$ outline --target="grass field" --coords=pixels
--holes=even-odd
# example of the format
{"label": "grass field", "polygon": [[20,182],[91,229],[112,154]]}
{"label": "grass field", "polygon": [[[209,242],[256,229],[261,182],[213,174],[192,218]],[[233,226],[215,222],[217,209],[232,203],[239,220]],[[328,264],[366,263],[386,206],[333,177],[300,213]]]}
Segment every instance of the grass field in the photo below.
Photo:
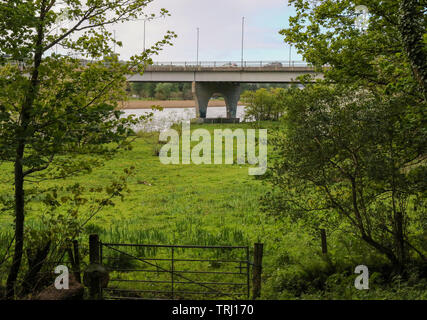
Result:
{"label": "grass field", "polygon": [[[85,232],[79,238],[83,248],[87,245],[87,236],[91,233],[99,234],[101,241],[115,243],[175,244],[180,245],[224,245],[253,246],[254,242],[263,242],[266,231],[258,205],[258,200],[264,189],[262,182],[247,174],[249,165],[162,165],[155,151],[158,146],[158,134],[143,133],[133,143],[133,150],[120,152],[114,159],[106,162],[104,166],[94,170],[91,174],[68,179],[60,184],[67,185],[79,183],[87,187],[105,186],[126,168],[135,166],[135,174],[130,178],[128,186],[131,192],[121,201],[117,199],[115,207],[107,207],[85,226]],[[39,224],[40,207],[37,202],[27,214],[26,220],[27,225],[37,228]],[[12,216],[3,214],[0,219],[0,232],[10,236]],[[249,124],[229,125],[192,125],[192,130],[202,127],[211,130],[218,128],[252,128]],[[2,166],[3,180],[11,177],[11,167]],[[12,185],[3,183],[2,188],[3,193],[12,193]],[[59,182],[46,182],[40,184],[41,189]],[[127,278],[136,276],[128,273]]]}
{"label": "grass field", "polygon": [[[83,259],[82,270],[88,265],[88,235],[96,232],[102,242],[173,245],[249,246],[251,259],[254,242],[264,243],[262,298],[269,299],[425,299],[426,283],[415,276],[413,280],[403,283],[391,281],[381,275],[381,257],[355,238],[339,232],[331,232],[328,237],[329,259],[322,255],[319,236],[309,232],[304,224],[268,217],[261,209],[259,199],[270,188],[261,180],[247,174],[249,165],[162,165],[157,154],[159,149],[158,133],[138,133],[131,151],[121,151],[112,159],[89,174],[70,178],[65,181],[52,181],[35,184],[28,183],[27,188],[45,189],[56,184],[67,185],[78,183],[87,188],[107,186],[127,168],[135,167],[134,175],[129,178],[128,185],[130,191],[123,200],[115,199],[115,206],[103,208],[84,228],[78,239]],[[122,290],[151,290],[170,291],[170,273],[160,271],[171,268],[168,260],[152,262],[155,266],[130,258],[125,254],[104,247],[104,263],[111,269],[121,269],[125,272],[111,272],[110,277],[123,282],[110,282],[109,287]],[[184,259],[245,260],[245,252],[232,253],[223,250],[203,251],[185,250],[175,250],[175,258]],[[221,263],[195,261],[178,263],[175,270],[203,270],[211,272],[236,271],[239,266]],[[361,291],[354,288],[354,265],[363,260],[372,267],[371,290]],[[0,262],[12,238],[13,226],[13,216],[8,212],[0,212]],[[27,208],[26,228],[40,230],[45,228],[39,217],[44,214],[42,202],[36,197]],[[0,194],[13,199],[12,166],[3,164],[0,168]],[[144,258],[168,259],[172,253],[167,249],[152,250],[132,247],[124,251],[129,254]],[[190,278],[195,281],[216,282],[246,282],[244,274],[239,276],[214,274],[208,276],[191,274]],[[254,124],[238,124],[192,125],[191,129],[205,128],[211,132],[215,129],[253,128]],[[139,272],[128,271],[135,269],[154,270],[148,279],[161,282],[156,284],[127,282],[128,280],[145,279]],[[175,293],[175,298],[201,299],[205,298],[230,299],[230,296],[179,295]],[[201,288],[197,285],[175,283],[175,290],[199,292]],[[4,285],[7,275],[8,263],[0,264],[0,287]],[[261,128],[267,128],[270,133],[277,129],[277,124],[264,122],[256,124]],[[244,287],[229,286],[227,291],[242,293],[238,298],[246,298]],[[152,294],[129,293],[134,297],[151,298]],[[115,296],[118,292],[108,292],[106,296]],[[269,150],[269,160],[275,154]],[[187,280],[177,277],[176,282]],[[171,298],[166,293],[163,298]],[[84,205],[80,211],[85,212]]]}

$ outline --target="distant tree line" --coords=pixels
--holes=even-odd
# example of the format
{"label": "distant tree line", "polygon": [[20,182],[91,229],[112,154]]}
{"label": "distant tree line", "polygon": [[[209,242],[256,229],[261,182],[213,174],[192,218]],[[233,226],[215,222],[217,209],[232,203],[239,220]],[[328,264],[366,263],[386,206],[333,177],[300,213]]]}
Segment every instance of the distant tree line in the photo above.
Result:
{"label": "distant tree line", "polygon": [[168,100],[188,100],[192,99],[191,83],[150,83],[137,82],[129,84],[128,91],[131,97],[139,99],[145,99]]}
{"label": "distant tree line", "polygon": [[[136,82],[128,84],[128,92],[131,97],[139,99],[171,100],[189,100],[193,99],[191,83],[180,82],[176,83],[150,83]],[[268,84],[246,83],[241,83],[241,92],[250,91],[255,91],[263,88],[267,89],[280,88],[287,88],[289,84]],[[215,94],[213,98],[221,96],[216,94]]]}

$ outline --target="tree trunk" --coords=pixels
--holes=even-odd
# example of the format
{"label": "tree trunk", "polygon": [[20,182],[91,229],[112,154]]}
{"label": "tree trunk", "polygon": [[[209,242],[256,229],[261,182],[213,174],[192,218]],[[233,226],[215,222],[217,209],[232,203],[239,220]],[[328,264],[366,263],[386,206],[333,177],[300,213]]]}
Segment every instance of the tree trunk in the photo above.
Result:
{"label": "tree trunk", "polygon": [[17,154],[15,162],[15,245],[12,265],[7,279],[6,292],[6,297],[9,299],[13,299],[15,292],[15,285],[21,264],[23,251],[24,233],[24,221],[25,217],[24,212],[24,179],[23,166],[22,162],[25,145],[22,141],[19,141],[17,149]]}
{"label": "tree trunk", "polygon": [[397,271],[400,275],[404,270],[406,256],[405,253],[405,245],[403,227],[403,216],[401,212],[397,211],[396,213],[395,211],[394,222],[394,232],[393,232],[395,240],[396,255],[399,263],[397,267]]}
{"label": "tree trunk", "polygon": [[31,293],[38,285],[39,278],[39,274],[46,261],[50,249],[51,241],[48,241],[48,243],[41,247],[36,249],[34,253],[27,249],[28,259],[28,270],[26,274],[23,279],[23,289],[22,294],[25,295]]}
{"label": "tree trunk", "polygon": [[42,1],[36,39],[34,57],[34,66],[31,74],[31,78],[26,96],[21,108],[20,119],[20,126],[15,133],[17,141],[16,155],[14,167],[15,183],[15,244],[13,260],[8,276],[6,286],[6,299],[12,299],[15,295],[15,287],[22,260],[24,240],[25,201],[24,182],[25,175],[23,165],[24,153],[28,135],[28,128],[30,124],[32,107],[37,94],[39,82],[39,69],[42,59],[43,52],[44,22],[46,5],[45,1]]}
{"label": "tree trunk", "polygon": [[370,245],[386,256],[390,261],[394,267],[400,266],[399,265],[399,261],[397,257],[395,255],[392,250],[383,246],[374,240],[369,236],[366,234],[362,234],[362,239]]}

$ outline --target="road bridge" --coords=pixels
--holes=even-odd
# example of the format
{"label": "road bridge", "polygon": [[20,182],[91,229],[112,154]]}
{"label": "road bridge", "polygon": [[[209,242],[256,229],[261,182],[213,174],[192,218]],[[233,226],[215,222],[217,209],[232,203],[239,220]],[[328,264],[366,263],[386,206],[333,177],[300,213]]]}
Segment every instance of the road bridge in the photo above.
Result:
{"label": "road bridge", "polygon": [[[226,104],[227,118],[236,118],[237,104],[240,98],[240,83],[299,83],[298,77],[306,75],[314,75],[315,78],[322,78],[322,74],[316,73],[313,67],[305,62],[291,61],[227,61],[223,62],[211,61],[209,62],[156,62],[146,67],[143,74],[135,74],[127,76],[127,81],[132,82],[188,82],[192,83],[192,90],[196,108],[196,117],[201,118],[206,118],[206,115],[208,103],[213,94],[218,93],[223,95]],[[83,66],[87,61],[82,60]],[[22,61],[22,66],[26,65]]]}
{"label": "road bridge", "polygon": [[286,62],[276,61],[240,61],[218,62],[215,61],[211,62],[157,62],[147,67],[142,75],[136,74],[128,77],[128,82],[191,82],[196,108],[196,117],[205,119],[208,102],[214,93],[218,93],[223,95],[226,104],[227,114],[227,118],[235,118],[237,106],[240,96],[240,83],[299,83],[298,77],[309,74],[314,75],[317,79],[323,76],[315,72],[313,67],[303,62],[290,61]]}

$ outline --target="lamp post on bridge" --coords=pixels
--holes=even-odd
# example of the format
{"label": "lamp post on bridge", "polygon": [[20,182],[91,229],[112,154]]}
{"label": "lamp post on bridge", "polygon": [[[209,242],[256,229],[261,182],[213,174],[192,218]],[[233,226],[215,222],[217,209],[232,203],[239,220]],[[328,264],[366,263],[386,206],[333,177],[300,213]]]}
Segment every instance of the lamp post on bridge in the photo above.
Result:
{"label": "lamp post on bridge", "polygon": [[242,17],[242,37],[241,41],[242,39],[241,46],[241,67],[243,68],[244,52],[244,29],[245,17]]}
{"label": "lamp post on bridge", "polygon": [[145,53],[146,47],[146,22],[149,21],[162,18],[165,18],[165,16],[156,16],[158,17],[151,15],[153,16],[147,16],[143,19],[135,19],[138,21],[142,21],[144,22],[143,29],[143,50]]}
{"label": "lamp post on bridge", "polygon": [[114,39],[114,48],[113,51],[114,49],[114,54],[116,54],[116,30],[113,30],[114,37],[113,35]]}
{"label": "lamp post on bridge", "polygon": [[197,42],[196,57],[196,64],[198,67],[199,63],[199,27],[197,27]]}
{"label": "lamp post on bridge", "polygon": [[146,40],[145,42],[146,36],[146,21],[148,20],[144,20],[144,24],[143,37],[143,49],[144,53],[146,49]]}

